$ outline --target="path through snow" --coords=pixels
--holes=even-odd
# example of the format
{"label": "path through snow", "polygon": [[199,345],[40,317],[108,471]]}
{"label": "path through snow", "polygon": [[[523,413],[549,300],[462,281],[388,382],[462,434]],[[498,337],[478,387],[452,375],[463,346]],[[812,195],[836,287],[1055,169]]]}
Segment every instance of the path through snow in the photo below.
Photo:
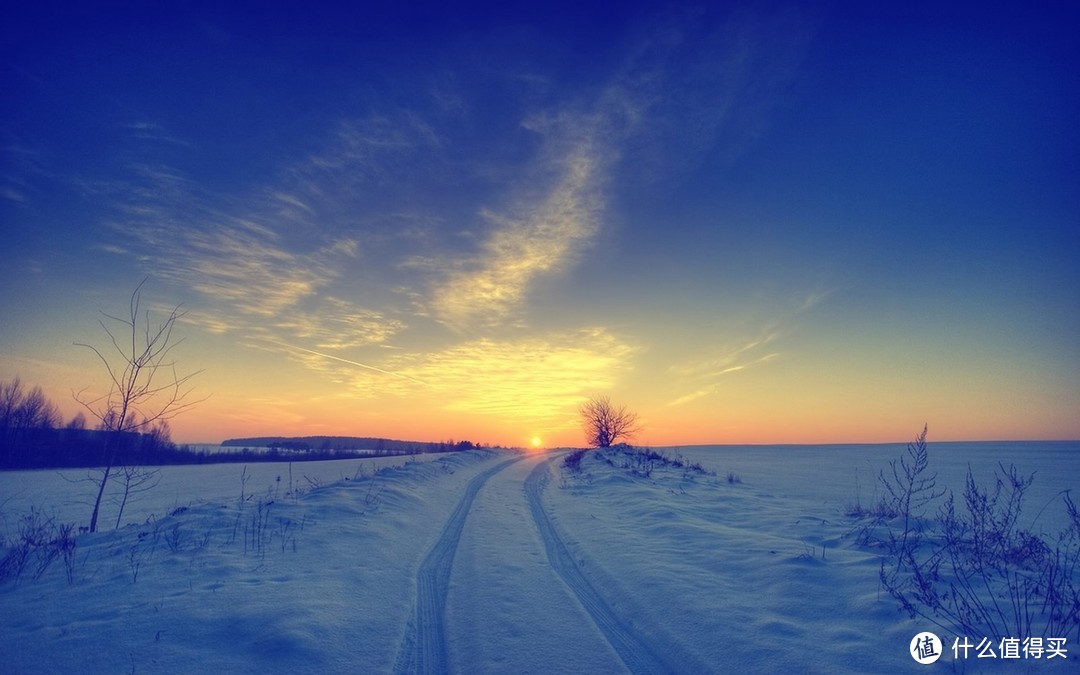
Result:
{"label": "path through snow", "polygon": [[[705,668],[672,645],[656,645],[636,629],[630,617],[621,617],[580,571],[545,511],[540,499],[549,477],[551,457],[533,454],[523,467],[507,470],[524,458],[501,462],[470,480],[439,536],[422,561],[416,574],[416,601],[393,669],[397,673],[446,673],[454,669],[517,672],[543,662],[547,668],[566,658],[568,641],[579,643],[564,667],[575,671],[582,668],[581,652],[597,655],[588,671],[675,672],[688,669],[699,673]],[[502,626],[517,626],[494,643],[501,646],[497,653],[483,647]],[[524,638],[515,648],[506,649],[505,639]],[[537,627],[556,639],[537,639]],[[589,650],[579,649],[582,639],[593,643]],[[453,623],[453,635],[448,635],[447,623]],[[484,542],[498,542],[494,551]],[[459,566],[456,558],[460,548],[462,554]]]}
{"label": "path through snow", "polygon": [[591,583],[574,559],[547,514],[542,503],[541,495],[550,477],[550,459],[537,465],[525,481],[525,491],[533,520],[542,537],[549,562],[562,580],[572,591],[593,621],[632,672],[705,672],[709,669],[689,654],[677,643],[655,644],[652,638],[635,627],[633,617],[621,616],[600,591]]}
{"label": "path through snow", "polygon": [[470,481],[437,540],[422,562],[417,574],[416,603],[396,662],[395,673],[442,673],[448,671],[444,622],[445,608],[451,570],[466,519],[478,492],[491,477],[521,459],[515,457],[481,473]]}

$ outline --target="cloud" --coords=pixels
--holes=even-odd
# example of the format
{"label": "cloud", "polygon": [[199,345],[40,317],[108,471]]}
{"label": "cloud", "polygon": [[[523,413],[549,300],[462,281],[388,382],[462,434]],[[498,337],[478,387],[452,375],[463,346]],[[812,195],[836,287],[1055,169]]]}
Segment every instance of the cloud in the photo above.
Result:
{"label": "cloud", "polygon": [[798,321],[807,313],[825,301],[831,291],[816,290],[802,294],[795,294],[785,299],[787,307],[776,316],[765,322],[765,326],[756,337],[736,344],[722,347],[674,364],[669,367],[669,372],[678,383],[694,387],[691,392],[677,397],[668,403],[669,407],[683,405],[718,392],[724,376],[771,363],[784,355],[772,347],[786,334],[794,331]]}
{"label": "cloud", "polygon": [[135,138],[144,141],[149,141],[162,142],[180,146],[191,147],[190,143],[173,135],[166,130],[162,125],[152,122],[143,121],[128,124],[124,126],[129,133]]}
{"label": "cloud", "polygon": [[[301,361],[316,369],[325,369],[322,363],[326,361],[340,363],[389,376],[401,378],[422,385],[427,385],[427,383],[407,375],[387,370],[351,359],[347,359],[329,354],[322,353],[317,351],[283,343],[276,343],[294,354],[299,355]],[[312,361],[311,357],[314,357],[320,361]]]}
{"label": "cloud", "polygon": [[668,407],[676,407],[710,395],[717,392],[717,386],[709,386],[679,397],[668,403]]}
{"label": "cloud", "polygon": [[25,207],[41,200],[42,195],[48,195],[55,186],[51,185],[56,177],[49,169],[41,152],[16,142],[9,142],[0,147],[0,198]]}
{"label": "cloud", "polygon": [[425,357],[420,364],[406,371],[436,385],[442,391],[455,394],[446,399],[445,407],[450,410],[476,413],[510,419],[555,421],[571,416],[588,392],[613,386],[618,373],[627,367],[627,360],[636,350],[603,329],[587,329],[578,332],[507,341],[484,339],[468,342]]}
{"label": "cloud", "polygon": [[1,198],[18,203],[27,203],[27,197],[21,192],[10,186],[0,186],[0,198]]}
{"label": "cloud", "polygon": [[[700,16],[692,12],[675,12],[644,25],[634,44],[608,78],[523,115],[521,126],[541,140],[530,165],[512,168],[519,181],[509,184],[509,206],[483,208],[478,213],[485,228],[474,253],[446,258],[416,258],[413,262],[437,273],[429,295],[429,310],[442,322],[457,329],[521,324],[529,293],[540,279],[561,274],[581,259],[604,225],[603,220],[616,189],[625,189],[625,180],[652,182],[652,174],[678,174],[721,144],[721,154],[734,156],[750,145],[760,130],[765,114],[792,78],[809,35],[808,24],[795,13],[765,18],[746,13]],[[621,182],[613,186],[616,171]]]}
{"label": "cloud", "polygon": [[287,207],[297,208],[305,212],[309,215],[315,216],[315,213],[312,208],[299,198],[294,195],[282,192],[275,192],[272,194],[273,198],[281,202]]}
{"label": "cloud", "polygon": [[780,336],[780,332],[776,330],[768,330],[757,337],[738,346],[722,348],[705,357],[676,364],[670,367],[670,373],[686,378],[709,378],[741,370],[748,366],[760,362],[761,358],[753,357],[753,353],[762,347],[777,340]]}
{"label": "cloud", "polygon": [[780,357],[780,352],[764,349],[781,338],[781,330],[770,326],[754,338],[735,345],[722,347],[669,366],[669,372],[677,383],[691,385],[695,388],[689,393],[677,397],[667,404],[671,407],[683,405],[719,392],[720,382],[725,376],[769,363]]}
{"label": "cloud", "polygon": [[[176,169],[164,166],[140,165],[128,181],[97,185],[96,190],[117,196],[116,215],[110,223],[115,239],[101,243],[98,248],[135,256],[153,277],[180,284],[201,294],[204,298],[184,320],[216,333],[243,331],[249,341],[266,337],[306,341],[320,349],[338,350],[384,342],[404,328],[404,322],[329,293],[332,287],[349,287],[342,268],[360,255],[360,245],[354,237],[315,230],[299,231],[294,221],[282,217],[277,207],[206,194]],[[299,197],[280,191],[272,193],[275,203],[302,211],[306,205]]]}
{"label": "cloud", "polygon": [[[731,354],[708,360],[702,364],[682,367],[693,375],[690,379],[704,380],[709,383],[690,393],[679,397],[668,403],[670,407],[682,405],[718,392],[720,387],[719,379],[726,375],[743,371],[753,367],[772,362],[782,355],[778,352],[771,352],[752,359],[743,359],[744,349]],[[673,368],[677,372],[679,368]]]}
{"label": "cloud", "polygon": [[400,320],[389,318],[379,311],[357,307],[346,301],[335,297],[327,297],[320,303],[318,312],[293,312],[279,318],[271,324],[286,333],[305,340],[324,350],[341,350],[384,343],[406,327]]}
{"label": "cloud", "polygon": [[341,120],[324,144],[286,172],[298,191],[325,199],[346,194],[358,185],[372,185],[389,186],[417,169],[414,160],[420,155],[426,155],[443,145],[432,125],[411,111],[399,111],[387,114],[372,114],[363,118]]}
{"label": "cloud", "polygon": [[[602,230],[625,170],[647,172],[654,155],[675,163],[705,154],[724,133],[734,104],[753,83],[769,30],[699,29],[688,20],[676,29],[665,28],[624,59],[611,77],[526,110],[530,96],[505,107],[520,112],[516,136],[483,147],[514,145],[514,150],[475,151],[475,128],[465,133],[467,146],[453,144],[472,108],[458,91],[439,90],[446,105],[420,113],[375,102],[372,113],[334,123],[274,180],[228,195],[204,188],[172,166],[149,163],[135,166],[128,180],[83,186],[118,203],[111,240],[101,244],[137,257],[146,271],[199,292],[203,299],[185,319],[215,333],[241,333],[245,344],[288,354],[311,368],[346,382],[381,376],[374,370],[358,376],[342,358],[434,384],[453,383],[469,393],[453,399],[470,411],[529,409],[510,388],[554,398],[553,408],[531,404],[545,416],[564,410],[583,384],[611,381],[602,368],[625,368],[628,346],[603,332],[518,339],[512,330],[527,323],[530,296],[541,282],[558,277],[587,257]],[[463,333],[484,338],[437,348],[438,340],[424,336],[429,351],[370,359],[367,348],[387,346],[413,324],[433,321]],[[694,392],[704,390],[703,381],[771,359],[755,344],[735,354],[702,355],[682,376]],[[141,122],[129,130],[144,139],[174,141],[161,127]],[[372,391],[399,391],[416,383],[376,381]],[[497,382],[478,385],[467,372],[485,373]],[[779,76],[762,79],[762,90],[775,91]],[[388,304],[388,296],[405,304],[397,309]],[[516,384],[501,392],[497,381]]]}
{"label": "cloud", "polygon": [[826,300],[831,294],[832,290],[815,290],[817,291],[808,292],[796,311],[796,313],[802,313],[810,310]]}
{"label": "cloud", "polygon": [[551,333],[533,337],[503,340],[484,338],[464,342],[426,353],[399,353],[375,362],[350,363],[309,354],[298,354],[311,367],[321,369],[336,380],[350,385],[358,397],[382,398],[388,396],[407,398],[449,411],[491,416],[505,421],[542,422],[551,430],[576,424],[575,410],[590,392],[615,386],[618,377],[630,369],[630,361],[638,349],[604,328],[587,328],[577,331]]}
{"label": "cloud", "polygon": [[451,326],[460,327],[476,322],[491,325],[501,322],[524,302],[527,292],[538,277],[559,273],[575,260],[597,231],[603,199],[599,189],[600,159],[589,143],[584,142],[561,162],[559,177],[547,192],[538,199],[516,204],[507,216],[488,210],[482,211],[482,217],[494,227],[482,245],[478,256],[461,264],[462,268],[449,272],[446,279],[435,288],[432,305],[436,315]]}
{"label": "cloud", "polygon": [[332,275],[325,270],[315,267],[307,256],[288,251],[279,245],[276,235],[242,221],[219,221],[223,225],[213,231],[188,229],[181,237],[183,252],[172,246],[171,254],[179,264],[165,264],[164,270],[169,275],[187,282],[193,288],[218,301],[225,301],[244,314],[266,317],[274,317],[292,308],[327,284]]}
{"label": "cloud", "polygon": [[[226,313],[196,310],[185,308],[184,314],[179,321],[183,323],[199,327],[213,334],[221,334],[243,330],[247,326],[246,322],[231,320]],[[164,311],[170,311],[171,307]]]}

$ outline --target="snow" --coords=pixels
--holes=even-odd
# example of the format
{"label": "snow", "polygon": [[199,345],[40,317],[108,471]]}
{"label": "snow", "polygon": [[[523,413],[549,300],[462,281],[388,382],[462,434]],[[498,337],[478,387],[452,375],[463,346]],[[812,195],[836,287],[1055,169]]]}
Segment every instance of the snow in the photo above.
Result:
{"label": "snow", "polygon": [[[239,498],[240,494],[262,496],[309,490],[313,487],[371,474],[382,468],[438,458],[439,454],[406,455],[307,462],[264,462],[156,467],[146,469],[161,471],[160,480],[152,490],[132,495],[124,509],[122,525],[144,523],[149,517],[167,514],[178,508],[206,502],[215,503]],[[67,469],[55,470],[0,472],[0,536],[11,535],[17,525],[17,517],[33,508],[42,509],[62,522],[77,522],[84,526],[89,520],[98,485],[91,480],[100,478],[101,470]],[[119,501],[122,497],[122,481],[115,476],[110,478],[102,504],[101,529],[115,526]]]}
{"label": "snow", "polygon": [[[875,501],[875,475],[903,451],[903,445],[882,446],[693,447],[663,451],[714,471],[713,475],[658,465],[646,476],[622,466],[621,455],[586,454],[580,475],[561,470],[564,453],[470,451],[410,462],[394,457],[379,470],[358,471],[358,459],[293,465],[293,483],[306,489],[289,491],[286,466],[251,465],[243,502],[238,464],[163,468],[163,484],[133,504],[128,526],[78,537],[72,584],[58,560],[37,580],[30,573],[0,586],[0,633],[6,637],[1,670],[16,673],[99,672],[494,672],[924,672],[907,652],[912,636],[933,627],[909,619],[878,586],[878,554],[857,544],[846,508],[857,499],[867,505]],[[978,476],[989,477],[999,460],[1037,473],[1024,514],[1050,533],[1063,521],[1059,492],[1074,487],[1080,464],[1080,443],[930,444],[931,466],[942,484],[959,492],[968,463]],[[81,522],[87,511],[55,471],[0,474],[0,499],[9,537],[24,507],[34,505]],[[1069,660],[947,664],[963,671],[1075,672],[1080,646],[1069,644]]]}

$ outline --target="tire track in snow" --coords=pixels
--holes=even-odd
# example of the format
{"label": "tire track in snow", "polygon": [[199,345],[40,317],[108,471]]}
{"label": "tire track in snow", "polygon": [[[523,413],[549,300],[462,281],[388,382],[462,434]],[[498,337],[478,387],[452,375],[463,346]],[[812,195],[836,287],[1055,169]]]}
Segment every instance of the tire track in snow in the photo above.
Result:
{"label": "tire track in snow", "polygon": [[417,573],[417,600],[395,663],[394,673],[448,673],[444,619],[446,602],[453,560],[469,511],[478,492],[488,479],[524,457],[518,457],[499,464],[479,474],[470,480],[437,541],[421,563]]}
{"label": "tire track in snow", "polygon": [[538,464],[526,479],[524,487],[533,519],[542,537],[550,564],[575,595],[599,629],[631,672],[642,673],[705,672],[709,669],[688,655],[676,654],[680,649],[675,644],[654,645],[625,619],[620,617],[583,574],[541,504],[541,494],[547,482],[550,459]]}

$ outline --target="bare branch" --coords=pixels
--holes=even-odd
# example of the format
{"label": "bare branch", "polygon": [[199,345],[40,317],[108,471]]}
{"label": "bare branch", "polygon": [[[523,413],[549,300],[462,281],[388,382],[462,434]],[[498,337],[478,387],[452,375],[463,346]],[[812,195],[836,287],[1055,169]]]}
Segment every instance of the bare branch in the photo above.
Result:
{"label": "bare branch", "polygon": [[607,447],[620,441],[630,440],[638,430],[637,415],[623,406],[616,407],[612,405],[608,397],[593,397],[580,406],[579,412],[581,416],[588,444],[595,447]]}
{"label": "bare branch", "polygon": [[188,383],[202,370],[180,375],[170,354],[182,340],[174,339],[173,332],[176,321],[184,315],[180,305],[175,306],[156,327],[152,327],[150,312],[140,313],[141,293],[145,279],[136,288],[129,299],[128,318],[123,318],[102,312],[104,318],[123,327],[123,332],[115,331],[102,319],[98,321],[117,355],[109,359],[98,347],[83,343],[75,344],[91,350],[102,364],[108,378],[108,392],[92,398],[85,388],[73,394],[74,398],[101,423],[102,428],[111,433],[107,463],[102,473],[90,528],[96,530],[101,497],[115,462],[123,433],[143,430],[171,419],[205,399],[188,400],[194,389]]}

